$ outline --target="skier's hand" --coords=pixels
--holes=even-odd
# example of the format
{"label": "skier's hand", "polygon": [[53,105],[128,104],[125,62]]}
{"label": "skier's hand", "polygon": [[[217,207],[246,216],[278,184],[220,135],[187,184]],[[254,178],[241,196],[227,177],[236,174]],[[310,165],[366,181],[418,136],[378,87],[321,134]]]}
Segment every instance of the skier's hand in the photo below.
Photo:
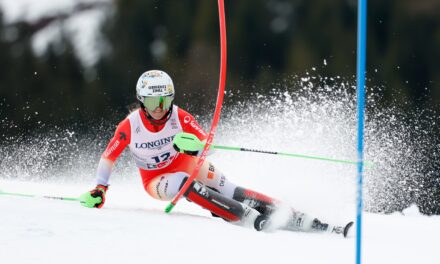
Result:
{"label": "skier's hand", "polygon": [[80,200],[81,205],[91,208],[95,207],[96,208],[100,208],[104,205],[105,201],[105,195],[108,188],[108,186],[101,185],[97,185],[94,189],[81,195],[80,197],[81,201]]}
{"label": "skier's hand", "polygon": [[195,135],[188,133],[181,132],[183,133],[177,133],[173,140],[173,148],[178,152],[193,156],[197,156],[201,153],[202,149],[203,151],[204,143],[199,140]]}

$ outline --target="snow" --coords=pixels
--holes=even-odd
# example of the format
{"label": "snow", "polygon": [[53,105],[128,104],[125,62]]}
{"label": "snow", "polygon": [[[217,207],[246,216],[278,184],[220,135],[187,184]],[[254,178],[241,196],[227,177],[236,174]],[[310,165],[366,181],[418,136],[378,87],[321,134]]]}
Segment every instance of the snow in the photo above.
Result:
{"label": "snow", "polygon": [[[355,263],[355,240],[353,236],[344,240],[342,236],[278,231],[267,233],[259,232],[229,224],[219,219],[210,217],[208,213],[183,199],[168,216],[163,210],[167,203],[155,201],[143,192],[139,181],[116,182],[109,190],[104,208],[100,210],[81,207],[78,202],[8,196],[0,196],[0,258],[3,263],[92,263],[98,261],[102,263],[252,263]],[[384,215],[365,213],[363,224],[363,263],[438,263],[440,239],[440,216],[422,216],[413,205],[406,216],[402,214]],[[57,196],[76,197],[79,191],[87,190],[91,185],[59,182],[32,182],[2,181],[0,187],[5,191]]]}
{"label": "snow", "polygon": [[50,0],[40,0],[36,1],[32,0],[0,0],[0,5],[4,12],[5,17],[5,21],[9,23],[14,22],[21,20],[30,21],[37,21],[41,17],[45,15],[52,15],[69,10],[73,10],[74,6],[79,2],[75,0],[60,0],[56,1]]}
{"label": "snow", "polygon": [[[76,202],[29,198],[0,195],[0,263],[69,263],[76,264],[85,262],[122,263],[331,263],[346,264],[355,262],[355,236],[345,239],[341,236],[280,231],[265,233],[239,227],[211,217],[209,213],[182,198],[170,215],[164,213],[167,202],[155,201],[145,193],[133,161],[126,151],[117,162],[113,171],[104,208],[99,210],[82,207]],[[355,154],[355,127],[353,102],[343,86],[340,91],[325,98],[326,93],[311,91],[303,97],[281,93],[283,100],[262,96],[256,104],[244,102],[245,107],[225,108],[216,136],[214,144],[291,153],[299,153],[337,158],[352,159]],[[231,182],[266,194],[282,200],[299,210],[328,223],[341,225],[355,219],[356,191],[356,166],[273,155],[217,150],[209,159]],[[76,197],[92,188],[97,164],[107,137],[99,125],[95,133],[82,135],[74,126],[68,130],[38,135],[34,138],[11,145],[0,163],[0,189],[4,191],[55,196]],[[362,263],[435,264],[440,260],[440,216],[423,216],[414,204],[401,213],[386,215],[365,213],[363,220]],[[392,127],[397,121],[387,119],[380,123],[368,123],[367,132],[380,126],[388,133],[376,133],[366,139],[365,160],[375,163],[373,169],[366,168],[364,179],[378,184],[365,187],[365,205],[375,209],[375,186],[380,186],[382,180],[401,175],[412,175],[419,170],[418,159],[403,154],[408,148],[417,154],[431,141],[415,142],[406,131],[406,127]],[[398,199],[403,196],[386,196],[382,199]],[[399,116],[385,115],[392,119]]]}
{"label": "snow", "polygon": [[[211,217],[209,213],[182,198],[170,215],[163,213],[167,203],[154,200],[145,193],[133,161],[126,151],[117,162],[112,174],[110,185],[103,210],[85,208],[75,202],[0,195],[0,263],[70,263],[75,264],[87,262],[118,263],[319,263],[355,263],[355,237],[280,231],[265,233],[239,227]],[[245,103],[248,108],[225,109],[216,135],[215,144],[292,153],[314,154],[327,157],[353,159],[355,122],[349,121],[356,115],[347,107],[352,101],[336,93],[339,99],[334,101],[324,98],[320,101],[311,101],[306,97],[283,95],[284,101],[272,101],[263,95],[260,104]],[[355,219],[356,191],[356,166],[262,154],[217,150],[209,159],[233,183],[256,190],[284,201],[299,210],[328,223],[341,225]],[[94,175],[106,138],[100,127],[90,137],[77,133],[73,126],[70,130],[38,135],[35,139],[11,145],[15,148],[3,157],[0,168],[0,191],[54,196],[76,197],[94,187]],[[440,260],[440,216],[423,216],[414,204],[401,213],[386,215],[365,213],[363,220],[362,263],[435,264]],[[365,179],[377,182],[398,175],[411,174],[417,166],[412,155],[407,158],[402,153],[406,148],[421,150],[402,129],[396,130],[386,121],[380,124],[388,133],[379,133],[367,139],[366,160],[375,163],[375,169],[365,170]],[[375,208],[370,197],[376,193],[367,187],[365,201]],[[390,133],[399,137],[389,139]],[[314,92],[313,96],[325,96]],[[96,134],[103,136],[97,139]]]}
{"label": "snow", "polygon": [[67,37],[71,39],[76,53],[82,62],[84,66],[91,66],[95,64],[103,53],[107,52],[108,48],[99,29],[107,14],[111,12],[111,0],[37,0],[0,0],[0,6],[1,10],[4,14],[4,21],[9,24],[21,21],[27,21],[33,23],[46,16],[52,16],[72,13],[75,7],[80,4],[99,3],[108,3],[107,8],[100,8],[92,10],[83,11],[76,14],[71,14],[70,18],[53,22],[46,27],[35,34],[32,38],[32,46],[35,53],[41,55],[45,52],[50,43],[60,43],[63,33],[67,33]]}

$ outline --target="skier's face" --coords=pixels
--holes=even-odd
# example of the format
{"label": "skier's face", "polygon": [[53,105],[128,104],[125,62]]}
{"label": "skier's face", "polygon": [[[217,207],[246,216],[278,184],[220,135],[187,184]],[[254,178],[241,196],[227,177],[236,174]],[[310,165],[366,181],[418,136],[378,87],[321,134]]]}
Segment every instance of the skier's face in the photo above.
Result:
{"label": "skier's face", "polygon": [[148,109],[146,109],[149,115],[156,120],[159,120],[163,118],[166,114],[168,110],[164,110],[160,107],[155,107],[157,108],[153,111],[152,111]]}

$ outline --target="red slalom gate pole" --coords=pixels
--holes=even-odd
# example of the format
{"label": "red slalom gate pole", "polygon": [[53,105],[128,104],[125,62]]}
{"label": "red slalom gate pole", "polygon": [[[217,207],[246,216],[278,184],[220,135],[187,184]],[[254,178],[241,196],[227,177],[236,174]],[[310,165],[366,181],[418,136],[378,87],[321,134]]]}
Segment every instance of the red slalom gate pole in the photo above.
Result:
{"label": "red slalom gate pole", "polygon": [[188,188],[198,174],[202,165],[206,159],[206,157],[213,140],[220,116],[221,112],[224,95],[226,76],[227,49],[226,44],[226,27],[224,5],[224,0],[218,0],[219,21],[220,31],[221,50],[220,73],[219,86],[217,98],[216,107],[210,131],[208,136],[207,141],[195,168],[191,175],[178,193],[166,208],[165,211],[167,213],[171,212],[171,211]]}

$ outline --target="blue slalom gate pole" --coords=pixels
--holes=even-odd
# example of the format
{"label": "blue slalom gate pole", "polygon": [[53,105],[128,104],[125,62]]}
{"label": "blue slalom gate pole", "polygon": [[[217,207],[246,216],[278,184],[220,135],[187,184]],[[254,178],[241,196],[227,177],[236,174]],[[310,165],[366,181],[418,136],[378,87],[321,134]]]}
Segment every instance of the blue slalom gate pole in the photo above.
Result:
{"label": "blue slalom gate pole", "polygon": [[365,82],[366,60],[366,32],[367,24],[366,26],[367,18],[367,0],[358,0],[358,16],[357,39],[357,101],[358,123],[358,139],[357,150],[358,154],[357,175],[357,194],[356,241],[356,263],[361,264],[361,253],[362,231],[363,192],[363,159],[364,123],[365,101]]}

